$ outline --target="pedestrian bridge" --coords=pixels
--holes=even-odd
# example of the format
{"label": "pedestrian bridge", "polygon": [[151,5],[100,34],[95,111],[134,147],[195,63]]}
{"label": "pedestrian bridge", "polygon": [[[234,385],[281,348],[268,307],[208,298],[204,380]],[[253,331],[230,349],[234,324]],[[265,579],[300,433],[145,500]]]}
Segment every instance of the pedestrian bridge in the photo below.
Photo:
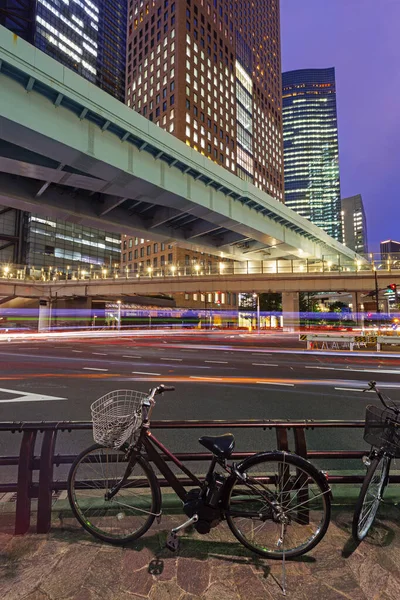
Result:
{"label": "pedestrian bridge", "polygon": [[262,191],[219,166],[112,97],[0,26],[0,204],[70,221],[84,225],[168,243],[177,241],[181,246],[239,260],[335,256],[343,260],[355,260],[355,253],[334,240],[323,231]]}
{"label": "pedestrian bridge", "polygon": [[61,272],[50,268],[38,270],[8,266],[0,268],[0,295],[7,299],[15,297],[57,298],[79,296],[121,298],[125,296],[141,295],[207,292],[289,292],[330,292],[369,293],[386,290],[389,285],[395,283],[399,286],[400,261],[372,263],[358,261],[344,266],[323,261],[300,261],[278,260],[247,263],[236,263],[226,262],[210,268],[199,265],[170,265],[162,269],[148,269],[141,272],[121,268],[105,269],[68,270]]}

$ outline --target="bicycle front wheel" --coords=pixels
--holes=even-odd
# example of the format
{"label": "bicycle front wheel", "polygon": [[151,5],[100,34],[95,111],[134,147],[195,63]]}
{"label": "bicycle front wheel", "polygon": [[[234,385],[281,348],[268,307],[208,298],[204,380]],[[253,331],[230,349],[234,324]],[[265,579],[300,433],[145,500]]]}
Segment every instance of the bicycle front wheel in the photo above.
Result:
{"label": "bicycle front wheel", "polygon": [[306,460],[296,455],[283,452],[272,452],[255,455],[237,467],[242,477],[235,478],[227,494],[225,514],[229,527],[240,542],[254,552],[262,556],[274,559],[281,559],[284,555],[289,558],[299,556],[311,550],[325,535],[330,519],[330,489],[324,476]]}
{"label": "bicycle front wheel", "polygon": [[124,477],[128,464],[126,453],[95,444],[81,453],[72,465],[68,479],[68,495],[72,510],[76,518],[87,531],[97,538],[113,544],[124,544],[138,538],[148,530],[161,508],[161,494],[157,479],[149,464],[142,456],[138,456],[127,480],[116,494],[109,500],[107,495]]}
{"label": "bicycle front wheel", "polygon": [[387,482],[390,463],[390,458],[384,454],[382,456],[376,457],[372,460],[366,474],[355,509],[352,526],[352,533],[355,540],[360,542],[365,538],[375,519]]}

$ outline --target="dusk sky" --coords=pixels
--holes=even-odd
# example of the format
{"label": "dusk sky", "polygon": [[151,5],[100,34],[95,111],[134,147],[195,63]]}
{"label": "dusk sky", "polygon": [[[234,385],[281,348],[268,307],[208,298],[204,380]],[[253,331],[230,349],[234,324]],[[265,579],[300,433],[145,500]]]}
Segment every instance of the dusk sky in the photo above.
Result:
{"label": "dusk sky", "polygon": [[399,31],[400,15],[400,0],[281,0],[282,44],[283,71],[305,68],[335,67],[336,71],[341,186],[341,197],[362,194],[367,217],[369,251],[379,251],[379,241],[387,239],[400,240],[400,39]]}

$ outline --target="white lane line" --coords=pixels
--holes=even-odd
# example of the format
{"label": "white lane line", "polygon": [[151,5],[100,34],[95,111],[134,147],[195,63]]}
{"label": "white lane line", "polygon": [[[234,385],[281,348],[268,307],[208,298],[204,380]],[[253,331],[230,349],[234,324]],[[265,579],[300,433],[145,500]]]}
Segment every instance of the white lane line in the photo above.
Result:
{"label": "white lane line", "polygon": [[130,355],[124,355],[121,357],[126,358],[133,358],[138,359],[142,358],[142,356]]}
{"label": "white lane line", "polygon": [[83,367],[83,370],[101,371],[108,371],[108,369],[101,368],[87,367]]}
{"label": "white lane line", "polygon": [[160,373],[146,372],[134,372],[136,371],[132,372],[133,374],[150,375],[154,376],[158,376],[162,375]]}
{"label": "white lane line", "polygon": [[169,361],[173,361],[182,362],[183,360],[184,359],[174,358],[160,357],[161,360]]}
{"label": "white lane line", "polygon": [[106,353],[96,352],[91,353],[94,355],[98,355],[107,356],[108,354]]}
{"label": "white lane line", "polygon": [[336,367],[318,366],[305,366],[306,369],[330,370],[345,372],[371,373],[389,374],[398,375],[400,374],[399,370],[372,369],[363,369],[341,368]]}
{"label": "white lane line", "polygon": [[253,366],[263,366],[276,367],[280,366],[277,364],[261,363],[252,363]]}
{"label": "white lane line", "polygon": [[222,381],[222,378],[208,377],[194,376],[190,376],[190,378],[198,380],[216,381]]}
{"label": "white lane line", "polygon": [[294,384],[290,383],[277,382],[263,381],[258,381],[255,383],[265,385],[278,385],[283,386],[294,387]]}
{"label": "white lane line", "polygon": [[77,350],[72,350],[72,352],[77,353],[83,353],[83,351]]}
{"label": "white lane line", "polygon": [[38,401],[67,400],[67,398],[51,396],[41,394],[29,393],[22,391],[18,391],[4,388],[0,388],[0,392],[4,392],[8,394],[16,394],[19,396],[9,399],[1,399],[0,403],[29,402]]}
{"label": "white lane line", "polygon": [[206,363],[221,364],[228,364],[228,361],[209,360],[205,360],[204,362]]}
{"label": "white lane line", "polygon": [[334,387],[335,390],[342,391],[349,391],[362,393],[364,391],[361,389],[352,388],[340,387]]}

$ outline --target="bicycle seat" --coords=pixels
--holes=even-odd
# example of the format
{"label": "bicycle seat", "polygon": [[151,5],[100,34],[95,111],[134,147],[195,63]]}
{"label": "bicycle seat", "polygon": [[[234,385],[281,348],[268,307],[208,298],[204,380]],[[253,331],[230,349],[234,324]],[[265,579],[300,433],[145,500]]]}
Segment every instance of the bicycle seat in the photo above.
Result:
{"label": "bicycle seat", "polygon": [[234,435],[230,433],[227,433],[222,435],[213,437],[209,436],[203,436],[199,438],[199,443],[214,454],[216,456],[220,458],[228,458],[232,453],[235,446],[235,440]]}

